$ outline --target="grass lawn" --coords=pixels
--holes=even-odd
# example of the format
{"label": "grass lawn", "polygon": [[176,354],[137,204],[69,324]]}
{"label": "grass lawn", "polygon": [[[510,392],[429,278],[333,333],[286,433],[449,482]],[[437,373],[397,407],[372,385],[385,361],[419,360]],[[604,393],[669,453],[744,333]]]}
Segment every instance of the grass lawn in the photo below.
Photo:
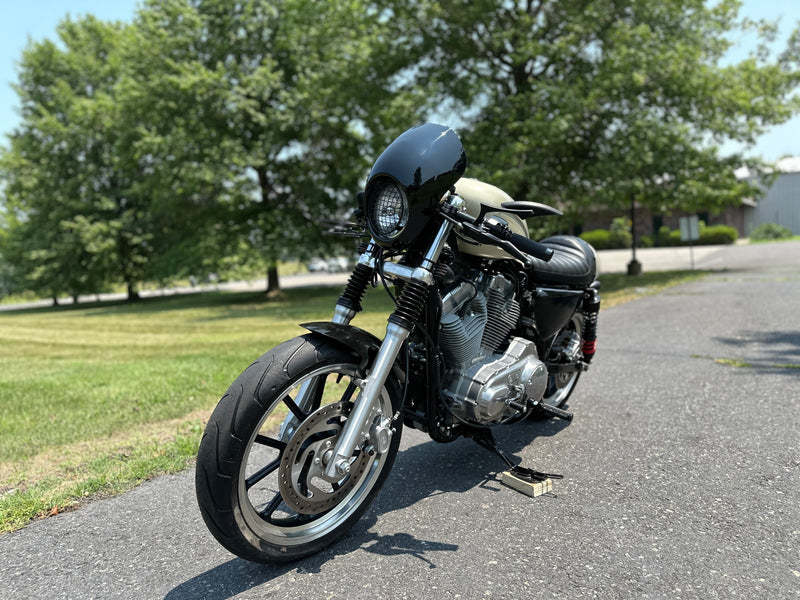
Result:
{"label": "grass lawn", "polygon": [[749,239],[750,243],[755,244],[773,243],[777,243],[791,241],[800,241],[800,235],[796,235],[788,238],[777,239],[757,240]]}
{"label": "grass lawn", "polygon": [[[209,293],[152,298],[134,304],[103,303],[0,313],[0,533],[19,528],[32,519],[73,508],[83,499],[119,493],[157,474],[183,470],[193,461],[205,421],[221,396],[235,377],[265,350],[304,331],[297,323],[329,319],[341,288],[288,290],[284,299],[267,301],[261,293]],[[699,272],[648,273],[632,279],[622,274],[601,276],[603,304],[606,308],[703,275]],[[381,288],[368,292],[363,311],[353,323],[382,337],[392,303]]]}

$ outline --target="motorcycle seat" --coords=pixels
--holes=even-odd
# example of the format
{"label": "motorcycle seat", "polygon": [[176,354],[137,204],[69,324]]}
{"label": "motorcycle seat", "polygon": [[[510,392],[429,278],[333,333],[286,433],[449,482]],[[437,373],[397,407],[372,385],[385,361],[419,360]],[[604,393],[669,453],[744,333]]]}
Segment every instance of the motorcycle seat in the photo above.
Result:
{"label": "motorcycle seat", "polygon": [[594,281],[597,275],[596,258],[596,253],[590,244],[578,237],[561,235],[546,238],[540,242],[554,251],[552,258],[547,262],[534,258],[535,265],[532,271],[533,280],[540,284],[560,285],[572,287],[586,287]]}

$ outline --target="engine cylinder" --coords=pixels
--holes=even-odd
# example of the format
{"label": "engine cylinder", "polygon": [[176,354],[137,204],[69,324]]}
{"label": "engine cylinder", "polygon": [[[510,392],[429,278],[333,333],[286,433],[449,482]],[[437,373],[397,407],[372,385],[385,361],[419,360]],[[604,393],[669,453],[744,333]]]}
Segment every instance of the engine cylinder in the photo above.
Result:
{"label": "engine cylinder", "polygon": [[470,363],[473,359],[481,354],[481,341],[487,321],[486,300],[482,294],[478,294],[467,304],[465,317],[460,317],[454,313],[444,314],[441,319],[440,346],[448,364],[455,367],[460,367]]}

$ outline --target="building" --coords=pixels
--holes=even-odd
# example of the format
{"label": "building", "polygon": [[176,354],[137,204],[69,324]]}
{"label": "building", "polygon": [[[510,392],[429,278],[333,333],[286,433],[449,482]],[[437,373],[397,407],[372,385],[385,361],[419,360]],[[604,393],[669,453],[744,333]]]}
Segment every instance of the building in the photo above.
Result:
{"label": "building", "polygon": [[[758,201],[752,198],[745,198],[740,205],[727,208],[721,212],[701,211],[695,214],[708,225],[725,225],[733,227],[738,231],[740,237],[748,237],[753,228],[763,223],[774,223],[788,228],[796,235],[800,235],[800,157],[790,157],[779,160],[776,164],[778,175]],[[640,240],[644,236],[654,236],[663,225],[673,230],[679,228],[680,218],[688,214],[676,211],[668,215],[655,213],[649,208],[636,204],[636,232]],[[593,229],[608,229],[613,218],[623,216],[631,216],[629,211],[606,211],[600,210],[585,216],[582,223],[573,229],[576,234]],[[751,174],[745,167],[736,171],[736,176],[741,179],[751,178]]]}
{"label": "building", "polygon": [[[760,199],[754,202],[743,211],[743,234],[748,237],[753,228],[764,223],[774,223],[788,228],[796,235],[800,235],[800,157],[790,157],[778,160],[776,164],[778,175]],[[737,176],[749,177],[745,169],[741,172],[737,172]]]}

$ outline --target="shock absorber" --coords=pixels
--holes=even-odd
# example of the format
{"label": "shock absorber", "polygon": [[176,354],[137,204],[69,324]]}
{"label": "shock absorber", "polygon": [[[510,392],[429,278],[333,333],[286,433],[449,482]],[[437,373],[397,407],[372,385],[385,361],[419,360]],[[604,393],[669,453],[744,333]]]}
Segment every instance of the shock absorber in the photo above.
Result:
{"label": "shock absorber", "polygon": [[584,293],[583,298],[583,315],[584,313],[582,352],[586,363],[590,363],[596,351],[597,328],[598,314],[600,307],[600,296],[597,287],[589,287]]}
{"label": "shock absorber", "polygon": [[413,280],[406,282],[398,299],[397,306],[395,310],[389,318],[389,322],[399,325],[407,330],[411,331],[419,321],[423,309],[427,306],[428,286],[420,281]]}
{"label": "shock absorber", "polygon": [[355,312],[360,312],[362,309],[361,302],[371,279],[373,275],[373,269],[363,263],[359,263],[354,269],[342,294],[336,303]]}

